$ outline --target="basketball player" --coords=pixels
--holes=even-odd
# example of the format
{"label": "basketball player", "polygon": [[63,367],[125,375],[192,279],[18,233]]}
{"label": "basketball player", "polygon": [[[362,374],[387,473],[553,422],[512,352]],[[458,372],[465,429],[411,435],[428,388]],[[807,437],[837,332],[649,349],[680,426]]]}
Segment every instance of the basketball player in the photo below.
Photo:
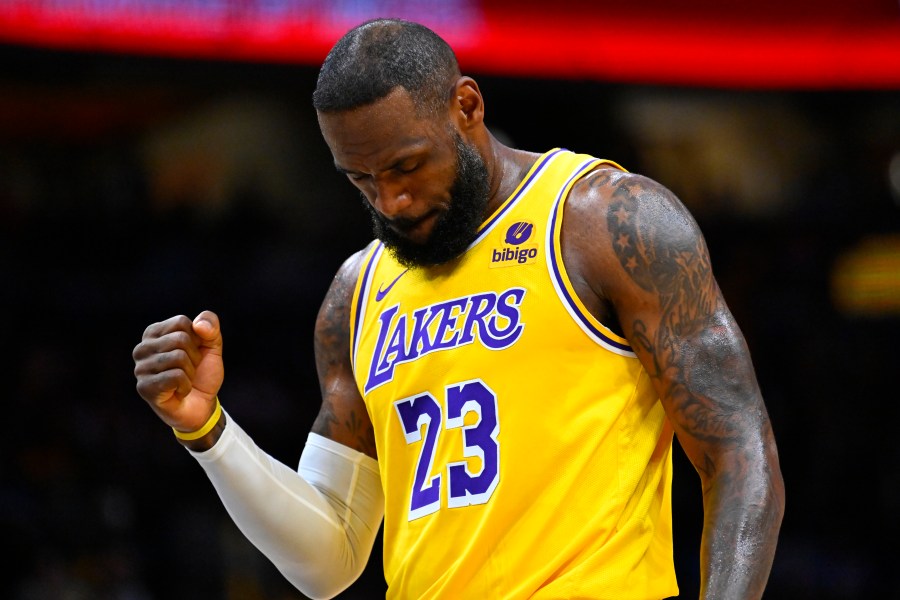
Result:
{"label": "basketball player", "polygon": [[217,395],[223,382],[222,339],[217,315],[179,316],[151,325],[134,351],[138,391],[202,466],[237,525],[295,586],[311,597],[332,598],[361,574],[384,518],[384,570],[390,598],[567,598],[658,599],[678,595],[673,562],[671,500],[673,431],[701,478],[705,518],[699,557],[703,598],[760,598],[768,580],[783,512],[784,494],[775,441],[744,339],[717,286],[703,237],[686,209],[667,189],[612,162],[558,148],[539,154],[503,146],[485,127],[485,104],[476,81],[461,75],[450,47],[430,30],[409,22],[383,19],[354,28],[336,44],[322,66],[313,100],[323,136],[338,168],[363,195],[378,239],[347,260],[337,274],[316,318],[315,345],[323,402],[296,471],[272,459],[223,411]]}

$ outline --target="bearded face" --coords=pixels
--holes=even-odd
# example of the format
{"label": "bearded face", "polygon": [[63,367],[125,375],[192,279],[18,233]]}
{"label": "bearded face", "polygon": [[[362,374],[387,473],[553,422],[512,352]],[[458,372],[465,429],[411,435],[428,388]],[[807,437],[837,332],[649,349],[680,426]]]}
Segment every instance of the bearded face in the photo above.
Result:
{"label": "bearded face", "polygon": [[478,230],[485,217],[485,212],[489,199],[489,187],[488,172],[483,159],[476,149],[463,141],[459,134],[454,132],[456,155],[456,175],[450,190],[450,202],[444,212],[438,217],[430,234],[425,242],[417,244],[402,234],[405,224],[402,219],[388,220],[382,215],[363,196],[363,205],[371,217],[374,235],[381,240],[399,263],[408,268],[433,266],[445,263],[461,255],[475,238]]}

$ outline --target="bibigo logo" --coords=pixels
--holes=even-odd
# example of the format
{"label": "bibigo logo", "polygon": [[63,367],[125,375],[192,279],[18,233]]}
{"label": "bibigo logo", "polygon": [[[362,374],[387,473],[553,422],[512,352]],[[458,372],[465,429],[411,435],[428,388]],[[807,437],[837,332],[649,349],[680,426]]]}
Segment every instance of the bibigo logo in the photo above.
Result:
{"label": "bibigo logo", "polygon": [[492,249],[491,268],[529,264],[535,262],[538,252],[538,247],[534,244],[526,246],[525,243],[532,239],[535,227],[531,222],[521,221],[513,224],[506,230],[501,247]]}

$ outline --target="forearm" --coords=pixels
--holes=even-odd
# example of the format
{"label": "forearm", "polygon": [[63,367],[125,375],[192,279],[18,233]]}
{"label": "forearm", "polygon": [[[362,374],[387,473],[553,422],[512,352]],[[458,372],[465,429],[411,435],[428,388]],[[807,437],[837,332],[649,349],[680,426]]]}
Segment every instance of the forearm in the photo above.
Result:
{"label": "forearm", "polygon": [[777,462],[763,461],[751,476],[736,477],[737,468],[723,470],[704,486],[704,526],[701,550],[701,599],[757,599],[762,597],[771,570],[784,509],[784,490]]}
{"label": "forearm", "polygon": [[[191,452],[207,474],[231,517],[242,532],[296,587],[311,597],[326,598],[334,596],[355,581],[366,565],[383,513],[383,499],[375,461],[349,449],[324,447],[320,440],[310,439],[320,460],[311,465],[307,445],[298,473],[264,453],[231,419],[212,448],[202,453]],[[342,449],[347,451],[347,456],[340,456]]]}

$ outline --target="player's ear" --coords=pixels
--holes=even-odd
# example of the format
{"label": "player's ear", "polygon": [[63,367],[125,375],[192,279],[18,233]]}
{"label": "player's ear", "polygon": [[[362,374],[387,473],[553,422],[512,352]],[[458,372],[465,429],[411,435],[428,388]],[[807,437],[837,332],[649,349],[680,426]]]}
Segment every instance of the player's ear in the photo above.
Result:
{"label": "player's ear", "polygon": [[484,107],[483,98],[476,82],[470,77],[463,76],[456,82],[454,98],[452,99],[453,113],[460,129],[464,130],[483,123],[484,117]]}

